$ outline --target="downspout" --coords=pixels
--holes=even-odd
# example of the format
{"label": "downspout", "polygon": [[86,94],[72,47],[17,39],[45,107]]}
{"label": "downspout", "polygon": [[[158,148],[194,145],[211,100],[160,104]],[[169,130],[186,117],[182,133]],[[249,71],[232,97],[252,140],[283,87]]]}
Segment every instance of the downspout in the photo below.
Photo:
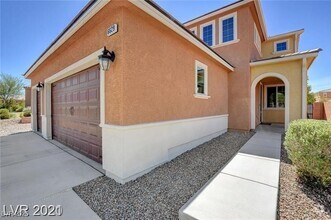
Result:
{"label": "downspout", "polygon": [[307,118],[307,59],[306,57],[302,59],[302,118],[305,119]]}

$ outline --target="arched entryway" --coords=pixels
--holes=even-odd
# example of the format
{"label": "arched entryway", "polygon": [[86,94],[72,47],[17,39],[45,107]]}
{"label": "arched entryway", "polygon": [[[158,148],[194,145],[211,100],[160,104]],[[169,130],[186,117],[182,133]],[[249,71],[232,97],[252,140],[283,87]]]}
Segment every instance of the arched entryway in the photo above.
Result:
{"label": "arched entryway", "polygon": [[[260,75],[254,79],[251,85],[251,129],[255,129],[256,126],[260,119],[262,123],[264,119],[263,112],[268,113],[268,119],[264,120],[271,120],[270,118],[279,118],[277,119],[272,119],[281,122],[283,121],[285,129],[287,129],[289,121],[289,114],[290,84],[288,80],[284,75],[277,73],[265,73]],[[258,95],[256,91],[259,91]],[[274,114],[273,116],[270,114]],[[263,111],[268,110],[270,111]]]}

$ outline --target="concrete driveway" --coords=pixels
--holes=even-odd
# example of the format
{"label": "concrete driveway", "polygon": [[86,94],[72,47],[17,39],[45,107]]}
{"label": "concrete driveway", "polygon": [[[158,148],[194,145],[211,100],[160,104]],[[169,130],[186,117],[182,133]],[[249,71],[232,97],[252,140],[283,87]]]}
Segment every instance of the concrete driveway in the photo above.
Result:
{"label": "concrete driveway", "polygon": [[[1,137],[1,182],[1,212],[5,211],[2,205],[6,205],[7,212],[11,205],[15,208],[19,205],[29,205],[29,210],[28,212],[31,218],[37,207],[33,208],[34,205],[48,205],[61,206],[63,210],[63,214],[57,218],[66,219],[100,219],[76,194],[71,188],[75,186],[103,175],[97,170],[81,160],[73,156],[62,149],[47,141],[38,135],[32,132],[28,132]],[[53,219],[55,217],[47,217]]]}

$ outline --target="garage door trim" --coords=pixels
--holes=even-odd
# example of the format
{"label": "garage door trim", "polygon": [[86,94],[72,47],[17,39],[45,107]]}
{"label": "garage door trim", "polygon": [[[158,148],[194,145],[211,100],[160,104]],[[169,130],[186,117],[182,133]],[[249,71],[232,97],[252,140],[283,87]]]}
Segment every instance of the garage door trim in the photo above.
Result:
{"label": "garage door trim", "polygon": [[[103,47],[98,50],[78,61],[51,76],[44,81],[44,87],[42,91],[42,96],[45,97],[45,105],[43,105],[44,111],[45,122],[46,126],[43,126],[42,131],[44,138],[48,139],[52,139],[52,135],[51,104],[51,84],[55,82],[70,76],[81,71],[89,68],[98,64],[98,57],[101,53],[102,55]],[[100,68],[100,124],[105,124],[105,89],[104,85],[105,77],[105,71]],[[37,121],[33,120],[33,128],[36,128],[36,122]],[[33,99],[36,100],[36,91],[33,94]]]}

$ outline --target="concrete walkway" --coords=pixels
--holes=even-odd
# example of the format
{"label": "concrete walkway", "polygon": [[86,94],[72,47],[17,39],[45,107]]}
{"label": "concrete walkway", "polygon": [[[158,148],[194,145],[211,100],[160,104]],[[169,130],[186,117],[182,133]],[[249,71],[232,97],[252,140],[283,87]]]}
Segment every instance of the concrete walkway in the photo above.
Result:
{"label": "concrete walkway", "polygon": [[34,133],[28,132],[6,136],[1,138],[0,146],[1,154],[1,212],[4,204],[8,209],[10,205],[29,205],[29,214],[31,218],[34,211],[33,205],[61,205],[63,210],[63,215],[60,217],[48,217],[52,219],[56,218],[67,219],[100,219],[76,194],[72,189],[72,187],[93,179],[103,174],[90,166]]}
{"label": "concrete walkway", "polygon": [[273,126],[259,126],[256,130],[257,133],[248,141],[228,164],[198,192],[179,210],[179,219],[261,219],[277,219],[277,203],[278,193],[279,173],[281,142],[281,135],[284,131],[282,127],[271,125]]}

